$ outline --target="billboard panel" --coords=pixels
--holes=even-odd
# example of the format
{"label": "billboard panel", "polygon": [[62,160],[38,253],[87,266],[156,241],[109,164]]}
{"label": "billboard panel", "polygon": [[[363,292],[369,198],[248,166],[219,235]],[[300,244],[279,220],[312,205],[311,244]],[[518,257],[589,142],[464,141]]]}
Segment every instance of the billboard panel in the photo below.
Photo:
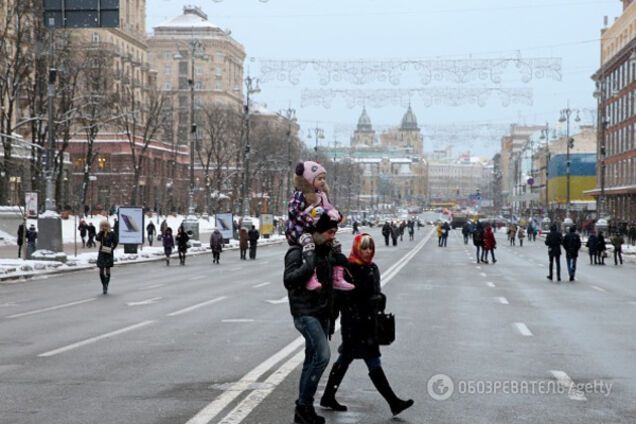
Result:
{"label": "billboard panel", "polygon": [[119,233],[118,235],[120,244],[132,244],[136,245],[143,244],[144,240],[144,219],[143,208],[139,207],[120,207],[118,211],[119,223]]}
{"label": "billboard panel", "polygon": [[273,234],[274,230],[273,219],[273,215],[271,214],[262,214],[261,217],[260,233],[263,235],[269,235]]}
{"label": "billboard panel", "polygon": [[218,228],[222,235],[224,239],[229,239],[233,238],[233,215],[230,213],[222,213],[215,215],[216,228]]}

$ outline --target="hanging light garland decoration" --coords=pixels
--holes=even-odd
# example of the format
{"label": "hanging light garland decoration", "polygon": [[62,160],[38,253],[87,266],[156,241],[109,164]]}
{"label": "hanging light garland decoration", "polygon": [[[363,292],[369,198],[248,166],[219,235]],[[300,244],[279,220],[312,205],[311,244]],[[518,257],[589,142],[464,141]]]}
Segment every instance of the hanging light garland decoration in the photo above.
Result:
{"label": "hanging light garland decoration", "polygon": [[492,96],[498,98],[502,106],[506,107],[512,104],[518,104],[533,105],[533,88],[469,87],[439,87],[404,89],[308,89],[303,91],[301,95],[301,107],[319,106],[329,109],[336,98],[342,98],[348,108],[360,107],[364,106],[378,108],[388,106],[396,106],[407,107],[414,97],[419,97],[425,107],[430,107],[436,105],[455,107],[470,104],[485,107]]}
{"label": "hanging light garland decoration", "polygon": [[315,72],[321,85],[343,82],[359,85],[388,82],[393,85],[399,85],[403,77],[409,72],[416,74],[422,85],[444,81],[462,84],[478,81],[488,81],[494,84],[501,84],[505,73],[511,70],[517,71],[523,83],[528,83],[534,79],[547,79],[562,81],[562,58],[523,58],[519,55],[516,57],[493,59],[431,59],[387,60],[373,61],[367,60],[345,61],[315,60],[282,60],[260,59],[260,77],[263,82],[276,81],[286,81],[293,85],[299,84],[302,76],[309,67]]}

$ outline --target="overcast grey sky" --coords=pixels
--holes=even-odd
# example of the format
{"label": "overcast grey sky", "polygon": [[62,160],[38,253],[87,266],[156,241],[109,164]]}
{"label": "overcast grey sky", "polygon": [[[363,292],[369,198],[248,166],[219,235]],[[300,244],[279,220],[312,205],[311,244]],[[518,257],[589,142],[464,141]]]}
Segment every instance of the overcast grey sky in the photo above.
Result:
{"label": "overcast grey sky", "polygon": [[[259,59],[320,59],[324,60],[385,59],[400,61],[411,59],[467,59],[512,57],[519,54],[524,58],[558,57],[563,59],[562,80],[536,79],[525,85],[514,70],[505,73],[501,87],[525,87],[534,89],[533,105],[516,104],[505,108],[493,98],[485,108],[474,105],[455,107],[437,106],[427,107],[415,96],[411,104],[425,136],[425,150],[432,151],[433,143],[427,141],[426,125],[477,123],[506,124],[516,122],[531,124],[556,123],[561,109],[567,106],[582,109],[582,119],[590,121],[595,104],[591,76],[599,64],[599,40],[604,16],[608,15],[611,21],[622,12],[622,3],[617,0],[462,0],[453,1],[409,0],[270,0],[264,3],[258,0],[227,0],[220,2],[209,0],[147,0],[147,30],[181,13],[184,4],[201,6],[213,24],[232,31],[232,36],[244,45],[248,56],[245,65],[253,76],[259,76]],[[361,108],[347,108],[343,101],[335,99],[331,107],[300,107],[302,89],[395,88],[421,88],[416,78],[405,78],[400,86],[378,83],[362,86],[343,83],[321,86],[312,72],[306,72],[298,86],[278,81],[263,84],[256,100],[267,104],[269,109],[277,111],[291,106],[295,108],[306,139],[308,129],[317,125],[325,129],[328,141],[333,140],[333,128],[348,124],[355,125]],[[400,105],[378,108],[366,107],[375,127],[398,124],[405,110]],[[478,154],[490,156],[498,149],[498,137],[488,140],[456,140],[455,152],[469,149]],[[338,132],[338,142],[348,142],[347,134]],[[471,87],[494,86],[483,82],[474,82]],[[432,85],[437,87],[454,85],[447,82]]]}

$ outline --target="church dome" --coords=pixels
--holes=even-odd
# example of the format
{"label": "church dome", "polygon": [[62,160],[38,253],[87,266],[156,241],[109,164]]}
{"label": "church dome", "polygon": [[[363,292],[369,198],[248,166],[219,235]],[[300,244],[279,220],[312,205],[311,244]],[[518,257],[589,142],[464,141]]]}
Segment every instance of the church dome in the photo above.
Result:
{"label": "church dome", "polygon": [[410,104],[408,108],[408,109],[404,116],[403,116],[400,129],[403,130],[419,130],[416,117],[412,111]]}
{"label": "church dome", "polygon": [[371,121],[366,111],[366,108],[363,107],[363,110],[361,115],[359,118],[357,126],[357,131],[360,132],[373,132]]}

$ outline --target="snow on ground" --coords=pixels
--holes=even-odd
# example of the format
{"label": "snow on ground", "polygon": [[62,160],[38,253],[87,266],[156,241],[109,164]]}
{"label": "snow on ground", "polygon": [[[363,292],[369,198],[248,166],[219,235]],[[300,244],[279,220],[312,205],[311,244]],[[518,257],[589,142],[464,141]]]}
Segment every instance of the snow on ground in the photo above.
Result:
{"label": "snow on ground", "polygon": [[[9,279],[14,282],[19,281],[19,277],[29,277],[79,269],[94,269],[98,254],[97,249],[74,256],[69,255],[66,263],[53,261],[37,260],[5,259],[0,259],[0,280]],[[115,265],[130,263],[136,263],[163,260],[164,254],[162,247],[151,247],[145,246],[135,254],[125,254],[122,247],[115,250]],[[284,242],[286,237],[279,235],[272,235],[269,239],[261,238],[258,246]],[[205,242],[202,246],[189,248],[188,254],[204,254],[210,251],[209,247]],[[225,249],[233,250],[238,249],[239,241],[230,239],[230,243],[225,245]],[[46,257],[46,251],[35,251],[36,254],[41,253]],[[177,253],[173,250],[173,258],[177,258]]]}
{"label": "snow on ground", "polygon": [[17,245],[17,238],[7,233],[0,230],[0,246],[13,246]]}

